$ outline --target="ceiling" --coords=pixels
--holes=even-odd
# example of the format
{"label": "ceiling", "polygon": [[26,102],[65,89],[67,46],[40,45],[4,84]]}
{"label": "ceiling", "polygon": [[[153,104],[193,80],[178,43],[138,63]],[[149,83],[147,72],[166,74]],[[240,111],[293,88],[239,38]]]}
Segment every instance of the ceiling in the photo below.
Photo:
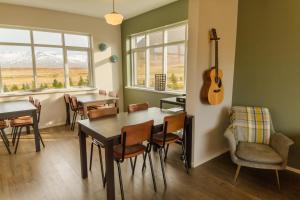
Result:
{"label": "ceiling", "polygon": [[[103,18],[104,15],[112,11],[112,0],[0,0],[0,2],[4,3],[20,5],[47,9],[61,11],[90,16]],[[115,7],[116,11],[122,14],[127,19],[138,15],[151,10],[176,1],[178,0],[115,0]]]}

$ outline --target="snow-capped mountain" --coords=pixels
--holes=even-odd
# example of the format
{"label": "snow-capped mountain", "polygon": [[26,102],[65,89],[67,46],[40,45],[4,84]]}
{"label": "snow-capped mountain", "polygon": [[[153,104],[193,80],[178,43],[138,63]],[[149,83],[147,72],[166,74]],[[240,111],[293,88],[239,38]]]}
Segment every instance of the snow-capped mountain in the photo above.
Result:
{"label": "snow-capped mountain", "polygon": [[[21,51],[9,49],[1,49],[0,52],[0,65],[2,68],[11,67],[19,67],[21,68],[32,67],[32,56],[31,51]],[[54,68],[63,66],[63,55],[61,49],[56,49],[53,51],[39,51],[37,48],[35,53],[37,66]],[[76,53],[69,53],[68,60],[69,64],[73,67],[85,67],[86,65],[87,57],[84,55]]]}

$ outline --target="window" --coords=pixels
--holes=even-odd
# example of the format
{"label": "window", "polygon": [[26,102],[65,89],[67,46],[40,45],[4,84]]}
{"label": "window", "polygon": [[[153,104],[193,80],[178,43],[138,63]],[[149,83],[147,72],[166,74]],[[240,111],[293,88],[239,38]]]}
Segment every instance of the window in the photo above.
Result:
{"label": "window", "polygon": [[169,26],[133,35],[130,37],[131,43],[131,47],[128,53],[131,57],[131,65],[132,69],[131,80],[131,86],[153,89],[155,86],[155,74],[166,74],[167,81],[166,86],[166,90],[177,91],[185,91],[186,58],[187,42],[187,23],[181,23]]}
{"label": "window", "polygon": [[1,92],[8,92],[34,90],[67,88],[72,87],[83,87],[92,86],[91,75],[91,48],[90,39],[90,35],[64,33],[64,32],[36,30],[29,29],[3,28],[0,29],[0,88]]}

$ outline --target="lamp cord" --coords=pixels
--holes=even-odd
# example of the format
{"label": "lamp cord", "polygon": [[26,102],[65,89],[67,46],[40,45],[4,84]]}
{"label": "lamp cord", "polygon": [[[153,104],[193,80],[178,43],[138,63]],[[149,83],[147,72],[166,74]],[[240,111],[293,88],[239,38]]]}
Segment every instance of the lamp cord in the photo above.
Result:
{"label": "lamp cord", "polygon": [[115,1],[113,0],[113,12],[115,12]]}

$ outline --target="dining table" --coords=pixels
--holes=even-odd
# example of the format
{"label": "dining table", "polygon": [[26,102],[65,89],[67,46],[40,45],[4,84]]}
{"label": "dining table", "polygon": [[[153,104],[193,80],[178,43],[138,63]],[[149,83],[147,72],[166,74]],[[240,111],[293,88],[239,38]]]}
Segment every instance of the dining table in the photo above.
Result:
{"label": "dining table", "polygon": [[[162,109],[155,107],[153,107],[146,110],[132,113],[122,112],[116,116],[94,120],[85,119],[78,122],[79,126],[79,136],[80,152],[81,174],[82,178],[84,179],[88,177],[87,162],[86,139],[88,135],[104,144],[105,150],[106,179],[106,184],[107,200],[115,200],[114,164],[113,146],[120,143],[121,131],[122,127],[125,126],[137,124],[145,122],[150,120],[154,120],[153,134],[161,132],[163,129],[164,117],[174,115],[174,112],[172,112]],[[184,144],[186,148],[186,156],[189,169],[191,166],[192,144],[192,126],[193,116],[187,115],[186,120],[185,126],[186,136]]]}
{"label": "dining table", "polygon": [[36,152],[40,152],[40,137],[38,125],[37,113],[37,109],[33,104],[26,100],[22,100],[18,101],[13,101],[1,102],[0,105],[0,119],[7,120],[5,119],[10,119],[23,116],[31,116],[33,120],[33,128],[35,140],[35,146]]}
{"label": "dining table", "polygon": [[88,108],[90,106],[94,106],[106,104],[111,104],[109,103],[117,104],[114,106],[118,107],[118,104],[119,98],[115,97],[113,97],[106,95],[101,95],[97,93],[94,93],[90,94],[86,94],[76,95],[76,96],[78,103],[82,105],[83,107],[83,109],[84,117],[87,118]]}

